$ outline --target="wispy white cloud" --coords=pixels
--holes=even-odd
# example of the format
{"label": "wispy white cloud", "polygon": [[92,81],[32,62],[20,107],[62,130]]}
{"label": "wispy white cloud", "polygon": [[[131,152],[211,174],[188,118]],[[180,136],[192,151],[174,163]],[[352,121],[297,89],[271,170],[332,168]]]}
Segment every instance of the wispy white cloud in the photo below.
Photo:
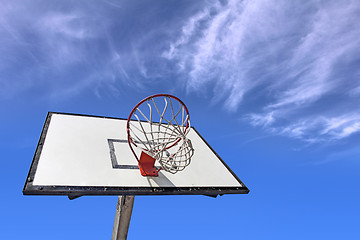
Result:
{"label": "wispy white cloud", "polygon": [[270,113],[262,114],[250,114],[245,118],[248,119],[249,119],[251,124],[254,126],[259,126],[266,127],[271,125],[275,120],[273,114],[274,116],[274,112],[268,112]]}
{"label": "wispy white cloud", "polygon": [[[35,4],[31,1],[4,3],[0,11],[0,99],[43,87],[45,93],[56,98],[78,94],[87,89],[92,89],[99,98],[106,91],[117,94],[122,87],[144,90],[150,87],[160,89],[173,89],[179,86],[190,93],[203,93],[235,115],[239,113],[253,126],[260,127],[273,134],[278,134],[311,142],[342,139],[359,133],[360,111],[356,106],[360,104],[360,69],[359,65],[360,47],[360,6],[356,0],[303,2],[282,0],[272,1],[268,0],[193,1],[188,8],[162,10],[164,6],[142,3],[120,3],[114,1],[96,2],[83,1],[68,3],[48,4],[40,0]],[[168,14],[172,10],[177,14]]]}
{"label": "wispy white cloud", "polygon": [[40,18],[39,24],[40,28],[42,28],[50,34],[56,34],[61,35],[68,38],[77,39],[83,39],[89,36],[89,32],[84,28],[87,25],[81,24],[81,17],[76,14],[72,13],[68,14],[60,13],[50,13],[45,16],[41,19]]}
{"label": "wispy white cloud", "polygon": [[[71,4],[65,2],[61,4],[50,4],[43,1],[25,1],[21,3],[7,3],[0,11],[0,63],[0,99],[7,99],[34,89],[42,89],[42,97],[61,99],[77,95],[86,89],[93,88],[96,93],[102,86],[114,84],[112,75],[116,75],[117,80],[126,78],[126,74],[117,66],[119,60],[113,61],[114,50],[109,43],[107,34],[112,25],[106,14],[108,10],[100,3],[96,6],[85,1]],[[106,4],[110,9],[114,6]]]}
{"label": "wispy white cloud", "polygon": [[303,114],[302,119],[290,120],[285,124],[278,124],[273,117],[273,112],[269,114],[249,114],[246,119],[249,119],[251,124],[254,126],[264,127],[272,133],[291,137],[293,138],[305,140],[307,142],[311,143],[329,141],[335,141],[349,136],[360,131],[360,113],[349,113],[333,117],[326,116],[322,114],[310,116]]}
{"label": "wispy white cloud", "polygon": [[[354,88],[349,91],[349,95],[355,97],[360,95],[360,83],[359,86]],[[360,75],[359,78],[360,80]]]}
{"label": "wispy white cloud", "polygon": [[[214,99],[223,100],[225,107],[231,111],[241,110],[253,126],[261,126],[270,132],[313,142],[341,139],[360,132],[360,108],[356,108],[350,101],[360,102],[358,93],[360,68],[359,64],[360,44],[360,6],[356,1],[298,2],[257,0],[259,1],[240,1],[230,0],[226,4],[212,3],[185,23],[180,38],[171,44],[164,56],[179,63],[178,71],[188,73],[188,91],[197,91],[212,87],[214,91]],[[254,105],[251,111],[242,105]]]}
{"label": "wispy white cloud", "polygon": [[340,61],[344,57],[354,49],[358,48],[359,44],[357,37],[360,31],[351,27],[353,19],[359,9],[355,4],[343,4],[339,5],[330,2],[330,5],[318,6],[323,8],[318,9],[312,18],[312,22],[309,29],[304,37],[300,39],[299,45],[295,47],[294,52],[288,64],[288,78],[295,80],[291,88],[282,92],[278,100],[271,107],[277,107],[289,104],[301,104],[315,101],[343,83],[337,79],[332,79],[331,75]]}

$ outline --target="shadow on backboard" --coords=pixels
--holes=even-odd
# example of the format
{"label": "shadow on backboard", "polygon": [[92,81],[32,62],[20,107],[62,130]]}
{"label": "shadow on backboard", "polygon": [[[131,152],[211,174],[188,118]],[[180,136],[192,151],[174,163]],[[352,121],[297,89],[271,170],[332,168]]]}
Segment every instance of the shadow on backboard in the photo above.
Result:
{"label": "shadow on backboard", "polygon": [[146,177],[148,182],[150,186],[155,187],[161,186],[164,187],[176,187],[161,171],[159,172],[158,173],[159,177]]}

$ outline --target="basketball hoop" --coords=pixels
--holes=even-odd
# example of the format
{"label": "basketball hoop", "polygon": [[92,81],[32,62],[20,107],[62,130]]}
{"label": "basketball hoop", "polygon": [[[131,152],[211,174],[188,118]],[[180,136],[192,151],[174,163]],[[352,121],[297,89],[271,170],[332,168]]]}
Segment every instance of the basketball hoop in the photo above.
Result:
{"label": "basketball hoop", "polygon": [[[191,142],[186,136],[190,129],[189,113],[187,108],[181,100],[174,96],[167,94],[157,94],[146,98],[139,102],[130,113],[127,122],[128,143],[137,161],[142,175],[145,176],[158,176],[158,172],[162,169],[173,174],[183,170],[189,165],[194,152]],[[159,169],[154,166],[156,160],[161,166]]]}

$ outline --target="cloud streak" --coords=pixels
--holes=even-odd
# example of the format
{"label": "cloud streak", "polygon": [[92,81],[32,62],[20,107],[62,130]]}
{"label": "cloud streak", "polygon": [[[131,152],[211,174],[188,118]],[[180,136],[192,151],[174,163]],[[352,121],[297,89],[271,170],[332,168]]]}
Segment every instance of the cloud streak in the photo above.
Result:
{"label": "cloud streak", "polygon": [[[74,96],[88,89],[92,89],[100,97],[99,88],[114,89],[112,85],[117,81],[124,82],[129,80],[126,71],[119,59],[124,59],[127,53],[121,53],[119,57],[114,59],[117,49],[110,44],[111,34],[111,28],[118,23],[111,20],[113,14],[111,10],[116,7],[110,1],[96,5],[83,1],[69,3],[49,4],[43,1],[25,1],[20,4],[14,3],[8,4],[1,10],[0,43],[4,47],[0,47],[0,82],[1,86],[0,95],[1,100],[12,98],[20,94],[29,93],[35,89],[41,93],[42,97],[58,99]],[[119,9],[118,4],[115,9]]]}
{"label": "cloud streak", "polygon": [[305,2],[278,0],[209,1],[185,3],[177,2],[167,6],[143,2],[116,3],[112,1],[98,2],[81,1],[52,4],[40,1],[24,1],[21,5],[16,3],[4,3],[0,13],[0,100],[7,99],[39,88],[47,98],[62,98],[76,95],[90,88],[99,98],[106,94],[118,94],[126,87],[140,92],[150,88],[160,91],[182,90],[211,98],[213,103],[222,105],[228,111],[251,124],[273,134],[278,134],[311,142],[334,141],[360,133],[360,109],[354,106],[360,105],[360,68],[359,64],[360,48],[360,6],[357,1],[327,1]]}
{"label": "cloud streak", "polygon": [[[341,139],[360,132],[360,110],[350,103],[359,101],[360,70],[359,66],[360,6],[354,1],[338,2],[334,1],[306,3],[283,1],[261,1],[229,1],[225,4],[215,3],[195,15],[185,23],[178,41],[171,44],[164,56],[179,63],[178,72],[188,72],[188,91],[198,91],[205,87],[214,89],[214,99],[218,101],[222,100],[227,110],[245,112],[247,120],[254,126],[260,126],[270,132],[312,142]],[[243,105],[254,106],[251,110]]]}

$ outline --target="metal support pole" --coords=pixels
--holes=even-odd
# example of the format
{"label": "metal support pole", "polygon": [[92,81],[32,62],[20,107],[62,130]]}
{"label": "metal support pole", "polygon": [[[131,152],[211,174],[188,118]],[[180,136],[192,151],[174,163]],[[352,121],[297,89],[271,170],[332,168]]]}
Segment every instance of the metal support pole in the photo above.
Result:
{"label": "metal support pole", "polygon": [[134,196],[119,196],[118,198],[116,212],[112,236],[111,240],[126,240],[132,212],[134,201]]}

